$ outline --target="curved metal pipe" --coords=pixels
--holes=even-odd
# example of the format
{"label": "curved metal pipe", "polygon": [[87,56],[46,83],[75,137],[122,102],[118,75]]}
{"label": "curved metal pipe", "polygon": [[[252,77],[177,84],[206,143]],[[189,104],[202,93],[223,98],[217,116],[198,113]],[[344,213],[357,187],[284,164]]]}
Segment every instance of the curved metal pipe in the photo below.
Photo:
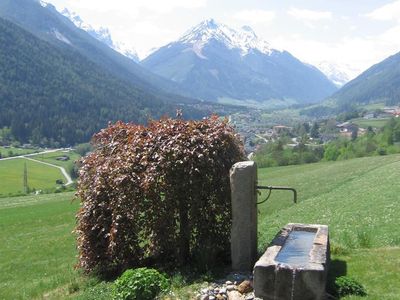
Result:
{"label": "curved metal pipe", "polygon": [[258,186],[255,188],[260,189],[266,189],[270,191],[266,199],[256,204],[261,204],[268,200],[268,199],[270,196],[272,190],[289,190],[293,192],[294,196],[294,203],[297,203],[297,193],[296,189],[290,187],[278,186]]}

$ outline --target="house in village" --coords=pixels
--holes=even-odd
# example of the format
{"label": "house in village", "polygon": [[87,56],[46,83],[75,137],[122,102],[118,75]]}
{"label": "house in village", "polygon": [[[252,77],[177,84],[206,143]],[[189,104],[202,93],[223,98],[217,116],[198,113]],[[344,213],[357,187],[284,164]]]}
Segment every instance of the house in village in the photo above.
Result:
{"label": "house in village", "polygon": [[359,128],[358,125],[355,124],[350,122],[346,122],[336,125],[336,126],[339,130],[339,132],[340,136],[348,138],[351,138],[355,136],[361,136],[365,134],[366,130],[363,128]]}
{"label": "house in village", "polygon": [[274,134],[277,136],[287,135],[291,133],[292,129],[292,128],[287,126],[281,125],[274,125],[272,129]]}
{"label": "house in village", "polygon": [[386,107],[382,110],[389,115],[396,117],[399,117],[400,115],[400,107],[398,106],[394,106],[396,107]]}

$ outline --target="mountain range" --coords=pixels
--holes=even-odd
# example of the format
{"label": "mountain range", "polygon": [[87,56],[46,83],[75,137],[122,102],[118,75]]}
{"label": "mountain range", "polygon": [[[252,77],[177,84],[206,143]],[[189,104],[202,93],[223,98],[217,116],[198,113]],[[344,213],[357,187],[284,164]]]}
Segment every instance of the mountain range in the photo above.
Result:
{"label": "mountain range", "polygon": [[[139,61],[136,51],[119,42],[114,42],[109,30],[103,27],[95,28],[83,20],[79,15],[74,12],[70,12],[66,7],[60,12],[75,24],[79,28],[85,31],[98,40],[102,42],[106,45],[127,57],[133,59],[135,62]],[[246,56],[251,48],[257,49],[261,52],[265,52],[269,54],[271,48],[268,43],[258,38],[250,27],[244,25],[244,32],[248,32],[246,34],[240,33],[233,37],[227,43],[231,49],[237,48]],[[317,66],[338,88],[348,81],[347,75],[343,72],[339,71],[339,68],[330,64],[324,63]],[[203,98],[199,96],[198,91],[192,92],[191,86],[179,85],[182,88],[181,93],[194,97]],[[220,27],[225,27],[230,34],[235,31],[225,25],[220,25]],[[282,104],[286,101],[280,101],[278,97],[276,97],[273,102]],[[215,100],[213,97],[205,96],[203,100]],[[194,37],[193,30],[192,30],[186,34]],[[287,103],[292,103],[293,99],[286,98]],[[226,99],[232,98],[231,95],[224,95]],[[245,99],[240,100],[247,100],[252,97],[248,97]],[[142,62],[145,67],[147,62]],[[216,21],[210,20],[210,23]],[[174,78],[166,78],[174,80]],[[207,89],[209,86],[207,83]]]}
{"label": "mountain range", "polygon": [[272,105],[277,103],[286,105],[297,103],[314,103],[322,100],[337,90],[336,86],[316,67],[303,63],[288,52],[274,49],[265,41],[259,38],[249,26],[245,26],[238,30],[233,29],[212,19],[200,23],[187,32],[179,39],[160,48],[141,62],[144,67],[157,74],[178,83],[190,92],[192,96],[205,100],[220,101],[234,101],[244,103],[251,101]]}

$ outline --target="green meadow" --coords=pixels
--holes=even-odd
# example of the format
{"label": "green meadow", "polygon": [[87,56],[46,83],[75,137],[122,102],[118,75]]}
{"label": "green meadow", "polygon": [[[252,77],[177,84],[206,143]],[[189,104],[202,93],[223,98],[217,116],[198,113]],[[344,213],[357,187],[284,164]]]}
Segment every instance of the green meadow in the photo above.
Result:
{"label": "green meadow", "polygon": [[35,149],[28,149],[12,147],[8,147],[0,146],[0,153],[2,158],[10,157],[10,153],[11,154],[12,154],[11,156],[22,155],[34,153],[42,151],[43,150],[39,148]]}
{"label": "green meadow", "polygon": [[43,190],[56,188],[56,180],[61,179],[65,181],[64,177],[59,169],[36,162],[22,158],[15,158],[17,159],[5,160],[0,160],[0,197],[4,197],[4,196],[23,193],[23,188],[24,166],[26,163],[27,171],[28,185],[30,189]]}
{"label": "green meadow", "polygon": [[[298,192],[298,204],[292,204],[292,193],[274,191],[267,202],[259,206],[259,250],[263,251],[271,239],[283,225],[289,222],[320,223],[329,225],[332,248],[332,269],[331,274],[352,276],[367,288],[368,296],[360,298],[348,297],[341,299],[384,299],[391,300],[400,299],[400,235],[398,231],[400,224],[399,195],[400,155],[391,155],[356,159],[344,161],[263,169],[259,169],[259,185],[282,185],[296,188]],[[79,202],[71,202],[72,193],[5,198],[0,199],[0,299],[30,299],[34,298],[59,299],[90,299],[90,286],[97,283],[95,279],[83,276],[74,267],[76,260],[76,251],[73,231],[75,224],[75,214],[79,207]],[[183,286],[186,296],[180,299],[190,299],[189,292],[193,286]],[[263,200],[264,192],[258,199]],[[108,284],[100,287],[107,289]]]}
{"label": "green meadow", "polygon": [[355,119],[351,121],[356,124],[360,127],[364,128],[368,128],[370,126],[373,128],[381,128],[385,125],[386,125],[389,119],[390,118],[380,119],[365,119],[361,118],[359,119]]}
{"label": "green meadow", "polygon": [[[57,152],[44,153],[35,155],[30,158],[48,163],[63,167],[67,169],[69,166],[73,165],[74,162],[80,158],[80,155],[73,151],[55,151]],[[67,161],[63,161],[57,160],[57,158],[62,156],[65,155],[71,158]]]}
{"label": "green meadow", "polygon": [[74,193],[59,193],[46,195],[5,198],[0,198],[0,299],[28,299],[44,297],[47,292],[59,289],[77,279],[78,274],[74,269],[76,251],[75,248],[74,237],[72,233],[75,221],[74,216],[79,206],[77,202],[71,202]]}

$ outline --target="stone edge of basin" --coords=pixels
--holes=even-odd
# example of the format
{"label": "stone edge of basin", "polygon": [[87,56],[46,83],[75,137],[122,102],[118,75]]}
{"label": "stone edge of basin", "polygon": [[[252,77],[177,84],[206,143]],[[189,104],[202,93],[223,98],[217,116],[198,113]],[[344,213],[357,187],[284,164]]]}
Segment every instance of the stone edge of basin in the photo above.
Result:
{"label": "stone edge of basin", "polygon": [[[284,294],[290,290],[284,287],[284,282],[289,281],[290,277],[295,271],[301,278],[303,274],[310,278],[315,277],[315,286],[311,283],[308,284],[314,295],[309,299],[322,299],[325,289],[328,267],[330,260],[330,253],[328,225],[312,224],[290,223],[281,229],[269,245],[266,251],[256,263],[253,270],[254,276],[254,288],[256,297],[267,299],[286,299]],[[316,233],[310,253],[309,263],[302,267],[295,268],[287,264],[277,262],[275,259],[285,242],[289,234],[293,230],[311,231]],[[277,286],[273,287],[272,282],[276,285],[277,281],[283,282]],[[276,271],[280,270],[280,276]],[[276,295],[271,298],[270,294]],[[292,299],[296,299],[291,294]],[[305,296],[303,291],[303,297]]]}

